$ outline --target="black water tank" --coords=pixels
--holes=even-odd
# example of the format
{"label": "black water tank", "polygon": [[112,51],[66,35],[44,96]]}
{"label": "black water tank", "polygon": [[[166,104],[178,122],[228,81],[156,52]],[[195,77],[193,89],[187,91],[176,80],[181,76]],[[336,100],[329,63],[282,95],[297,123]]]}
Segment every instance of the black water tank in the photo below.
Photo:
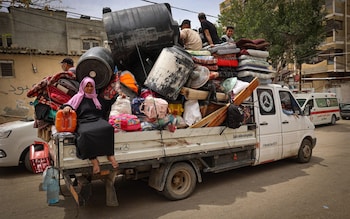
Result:
{"label": "black water tank", "polygon": [[114,63],[111,52],[107,49],[103,47],[93,47],[88,50],[81,56],[79,60],[76,68],[76,72],[77,80],[80,82],[84,77],[88,76],[94,79],[95,83],[96,89],[102,88],[108,84],[114,71],[115,64]]}
{"label": "black water tank", "polygon": [[179,32],[178,23],[173,20],[171,12],[170,5],[166,3],[161,4],[156,4],[121,10],[103,14],[103,21],[112,53],[113,59],[117,66],[121,65],[125,67],[132,66],[137,54],[137,45],[140,50],[145,50],[155,54],[154,56],[158,55],[161,52],[162,48],[172,46],[178,42]]}

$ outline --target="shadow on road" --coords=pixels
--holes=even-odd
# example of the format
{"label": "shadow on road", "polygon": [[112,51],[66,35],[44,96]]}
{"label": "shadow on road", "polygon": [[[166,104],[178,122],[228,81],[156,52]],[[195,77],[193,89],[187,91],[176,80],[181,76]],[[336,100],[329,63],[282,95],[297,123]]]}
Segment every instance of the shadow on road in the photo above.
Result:
{"label": "shadow on road", "polygon": [[[93,182],[93,195],[86,206],[77,209],[72,198],[66,198],[59,207],[65,207],[65,218],[71,218],[77,215],[81,218],[156,218],[176,211],[199,210],[201,205],[216,205],[220,206],[233,204],[237,199],[246,197],[249,192],[261,193],[266,192],[265,187],[289,181],[290,180],[308,175],[305,170],[315,165],[320,165],[323,159],[318,157],[313,157],[310,163],[302,164],[296,163],[295,159],[289,159],[275,162],[254,167],[248,167],[216,174],[204,174],[202,183],[198,184],[193,195],[185,200],[175,201],[169,201],[156,191],[148,186],[145,182],[139,181],[118,181],[116,184],[118,198],[120,205],[117,207],[105,207],[105,193],[103,182]],[[266,177],[267,174],[272,177]]]}

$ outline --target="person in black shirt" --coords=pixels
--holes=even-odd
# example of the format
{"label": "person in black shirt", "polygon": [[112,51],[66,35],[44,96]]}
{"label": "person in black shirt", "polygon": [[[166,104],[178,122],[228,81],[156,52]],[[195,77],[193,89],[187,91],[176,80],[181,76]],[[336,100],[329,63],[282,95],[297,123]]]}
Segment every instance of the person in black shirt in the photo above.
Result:
{"label": "person in black shirt", "polygon": [[202,30],[204,34],[206,41],[210,46],[214,46],[214,44],[218,44],[221,43],[217,33],[217,29],[216,29],[215,25],[206,19],[206,15],[203,13],[199,13],[198,16],[199,22],[200,20]]}

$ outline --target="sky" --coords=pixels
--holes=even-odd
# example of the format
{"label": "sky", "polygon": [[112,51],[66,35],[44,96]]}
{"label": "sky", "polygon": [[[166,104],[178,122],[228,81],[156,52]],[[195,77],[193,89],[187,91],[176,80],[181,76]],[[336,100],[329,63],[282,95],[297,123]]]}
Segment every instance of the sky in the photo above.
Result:
{"label": "sky", "polygon": [[[150,1],[151,2],[162,3],[169,3],[172,8],[172,16],[174,20],[181,24],[182,20],[187,19],[191,20],[191,24],[192,28],[197,29],[200,27],[200,24],[197,17],[199,12],[203,12],[207,15],[207,19],[213,23],[217,23],[218,18],[217,18],[220,13],[219,4],[225,0],[170,0],[166,1],[152,0],[148,1],[136,0],[86,0],[82,1],[74,0],[61,0],[61,3],[57,2],[52,2],[51,4],[54,8],[85,15],[90,16],[93,18],[102,18],[102,9],[105,7],[109,7],[113,11],[117,11],[129,8],[137,7],[147,5],[151,5]],[[184,9],[186,10],[179,10]]]}

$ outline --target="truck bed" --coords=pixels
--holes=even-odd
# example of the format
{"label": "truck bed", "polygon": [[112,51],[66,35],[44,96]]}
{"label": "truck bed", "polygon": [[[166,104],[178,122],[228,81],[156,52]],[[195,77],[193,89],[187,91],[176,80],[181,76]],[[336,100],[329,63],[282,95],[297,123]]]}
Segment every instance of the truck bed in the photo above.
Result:
{"label": "truck bed", "polygon": [[[236,129],[227,128],[223,126],[213,127],[196,128],[178,129],[174,132],[170,132],[166,130],[160,131],[159,130],[115,133],[115,156],[120,165],[132,162],[152,160],[158,160],[169,157],[183,156],[195,154],[204,154],[215,151],[237,148],[248,146],[255,145],[257,141],[255,130],[249,130],[247,125],[244,125]],[[82,160],[76,157],[75,140],[73,133],[56,133],[50,143],[50,153],[57,167],[62,171],[67,170],[91,166],[89,160]],[[110,164],[104,155],[98,158],[101,165]]]}

